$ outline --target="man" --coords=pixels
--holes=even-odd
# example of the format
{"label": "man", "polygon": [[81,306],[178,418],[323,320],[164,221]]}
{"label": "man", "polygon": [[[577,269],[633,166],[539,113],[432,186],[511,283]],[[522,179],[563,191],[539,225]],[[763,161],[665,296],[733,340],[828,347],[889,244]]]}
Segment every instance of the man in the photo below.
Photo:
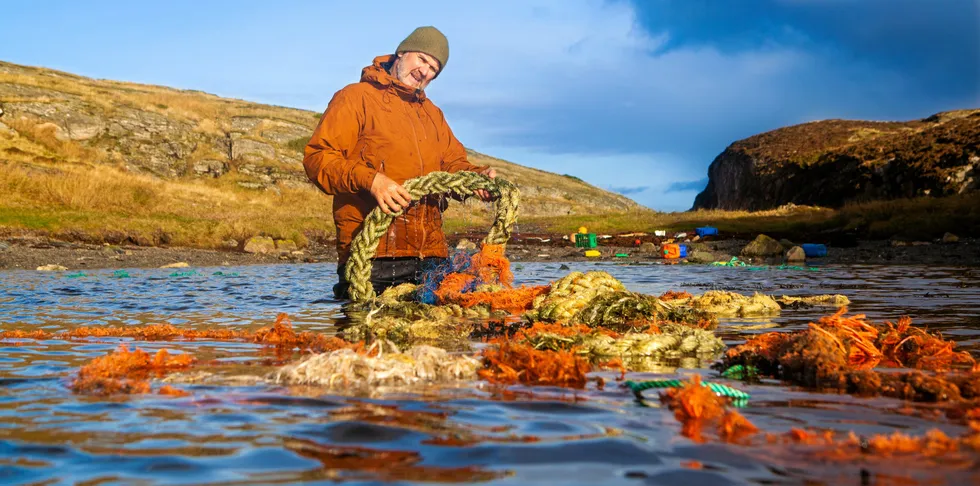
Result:
{"label": "man", "polygon": [[[336,298],[346,298],[348,286],[344,274],[344,267],[350,255],[350,244],[369,212],[378,206],[387,214],[403,213],[395,218],[376,250],[371,280],[377,294],[390,286],[408,282],[417,283],[424,268],[447,257],[447,247],[442,228],[443,197],[426,197],[414,202],[402,185],[405,181],[436,171],[473,171],[495,178],[494,169],[469,163],[463,146],[452,133],[441,111],[426,97],[424,89],[444,69],[449,57],[448,40],[436,27],[418,27],[399,44],[394,54],[376,57],[371,65],[362,70],[360,82],[346,86],[334,95],[305,149],[304,165],[308,176],[322,191],[333,196],[333,213],[337,234],[339,283],[333,287]],[[480,190],[479,196],[487,201],[490,195]]]}

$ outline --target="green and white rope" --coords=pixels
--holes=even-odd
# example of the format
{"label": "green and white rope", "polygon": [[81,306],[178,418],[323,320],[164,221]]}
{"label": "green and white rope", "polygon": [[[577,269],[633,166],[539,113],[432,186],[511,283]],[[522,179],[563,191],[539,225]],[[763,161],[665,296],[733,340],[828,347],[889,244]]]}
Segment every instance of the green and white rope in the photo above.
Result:
{"label": "green and white rope", "polygon": [[[635,382],[626,380],[625,385],[639,398],[641,398],[641,392],[650,389],[677,388],[683,387],[687,382],[680,380],[675,379],[671,380],[659,380]],[[723,384],[711,382],[701,382],[702,386],[709,388],[712,392],[721,397],[731,398],[737,400],[749,400],[750,394]]]}
{"label": "green and white rope", "polygon": [[[403,185],[415,201],[429,194],[453,194],[464,197],[474,195],[477,190],[486,190],[497,199],[495,219],[487,235],[482,242],[486,244],[505,244],[510,238],[512,226],[516,222],[520,196],[519,191],[513,183],[500,178],[492,178],[473,172],[464,171],[455,173],[435,172],[406,181]],[[370,281],[372,262],[381,239],[387,232],[393,220],[403,212],[399,211],[393,215],[385,214],[379,207],[371,211],[365,220],[361,230],[353,239],[351,245],[351,253],[345,268],[346,279],[349,283],[349,294],[352,301],[361,302],[371,299],[376,295]]]}

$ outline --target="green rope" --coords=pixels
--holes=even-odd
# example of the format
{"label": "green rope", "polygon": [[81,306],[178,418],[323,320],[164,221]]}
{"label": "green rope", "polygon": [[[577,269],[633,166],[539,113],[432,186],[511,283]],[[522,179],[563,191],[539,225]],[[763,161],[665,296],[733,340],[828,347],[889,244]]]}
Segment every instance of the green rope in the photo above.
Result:
{"label": "green rope", "polygon": [[[651,389],[678,388],[682,387],[689,382],[676,379],[672,380],[659,380],[636,382],[626,380],[625,384],[637,397],[642,399],[641,392]],[[707,387],[718,396],[730,398],[736,400],[749,400],[750,394],[723,384],[711,382],[701,382],[702,386]]]}
{"label": "green rope", "polygon": [[742,261],[737,257],[732,257],[730,261],[724,262],[726,261],[718,261],[710,263],[712,266],[735,267],[742,267],[746,266],[746,263]]}
{"label": "green rope", "polygon": [[[464,171],[455,173],[435,172],[404,182],[403,186],[415,200],[427,195],[452,193],[464,197],[474,195],[475,191],[482,189],[487,191],[498,198],[495,220],[483,242],[487,244],[505,244],[510,238],[511,228],[516,221],[519,201],[519,191],[515,185],[501,178],[492,178],[473,172]],[[345,268],[346,279],[349,283],[349,294],[352,301],[361,302],[369,300],[375,296],[370,280],[372,262],[381,238],[386,234],[391,223],[401,212],[390,215],[386,214],[378,207],[371,211],[363,223],[361,230],[353,239],[351,245],[351,253]]]}
{"label": "green rope", "polygon": [[721,373],[721,376],[731,379],[740,380],[758,377],[759,371],[757,367],[750,365],[747,366],[740,364],[730,367]]}
{"label": "green rope", "polygon": [[175,278],[179,278],[196,276],[201,275],[194,270],[188,271],[177,271],[170,274],[169,277]]}

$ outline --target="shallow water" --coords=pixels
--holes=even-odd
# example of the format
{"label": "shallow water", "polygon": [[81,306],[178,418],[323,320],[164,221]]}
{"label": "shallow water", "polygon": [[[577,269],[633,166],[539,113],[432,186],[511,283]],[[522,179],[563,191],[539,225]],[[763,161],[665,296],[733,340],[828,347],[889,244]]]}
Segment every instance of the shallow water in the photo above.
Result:
{"label": "shallow water", "polygon": [[[643,404],[614,383],[615,373],[598,373],[609,379],[603,391],[592,385],[583,391],[515,386],[504,389],[480,382],[464,387],[420,389],[372,397],[326,394],[319,390],[260,386],[180,385],[193,395],[181,398],[152,395],[108,399],[73,395],[66,385],[81,364],[109,352],[125,339],[106,339],[86,342],[10,340],[0,342],[0,484],[39,483],[206,483],[253,484],[349,481],[496,482],[510,484],[736,484],[740,483],[795,484],[811,480],[857,484],[904,473],[901,465],[818,463],[802,457],[787,460],[737,446],[695,443],[679,435],[680,424],[653,400]],[[342,314],[338,303],[328,297],[335,273],[333,265],[277,265],[166,270],[126,270],[130,278],[116,278],[113,271],[94,271],[72,278],[66,273],[0,272],[0,330],[23,329],[66,330],[81,326],[162,323],[195,328],[222,326],[253,330],[270,324],[279,312],[287,312],[297,329],[330,332]],[[853,301],[850,309],[878,322],[910,315],[915,325],[937,330],[980,357],[980,269],[901,266],[835,266],[812,271],[589,263],[515,263],[517,283],[543,284],[577,270],[605,269],[634,291],[657,295],[669,289],[697,293],[712,289],[792,295],[843,293]],[[898,400],[809,393],[769,383],[754,385],[732,384],[753,394],[743,414],[764,431],[781,432],[793,427],[813,427],[866,434],[900,432],[919,435],[934,427],[959,436],[963,427],[906,414]],[[259,345],[196,340],[192,342],[139,342],[140,349],[189,351],[210,366],[235,366],[261,373]],[[800,329],[829,309],[785,310],[780,317],[762,320],[724,319],[717,332],[731,345],[769,329]],[[977,471],[932,471],[908,473],[915,478],[957,482],[976,478]],[[713,370],[682,370],[666,375],[631,373],[630,380],[685,376],[694,372],[714,378]]]}

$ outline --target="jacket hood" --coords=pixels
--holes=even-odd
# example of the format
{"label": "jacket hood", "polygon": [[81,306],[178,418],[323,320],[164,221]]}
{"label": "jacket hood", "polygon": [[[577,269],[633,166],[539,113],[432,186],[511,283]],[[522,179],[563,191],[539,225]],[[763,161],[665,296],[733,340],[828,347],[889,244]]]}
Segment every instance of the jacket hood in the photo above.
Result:
{"label": "jacket hood", "polygon": [[393,89],[401,97],[410,101],[424,101],[426,98],[424,90],[418,90],[401,82],[391,75],[388,71],[396,56],[392,54],[375,57],[372,64],[362,69],[361,78],[361,82],[367,82],[381,89]]}

